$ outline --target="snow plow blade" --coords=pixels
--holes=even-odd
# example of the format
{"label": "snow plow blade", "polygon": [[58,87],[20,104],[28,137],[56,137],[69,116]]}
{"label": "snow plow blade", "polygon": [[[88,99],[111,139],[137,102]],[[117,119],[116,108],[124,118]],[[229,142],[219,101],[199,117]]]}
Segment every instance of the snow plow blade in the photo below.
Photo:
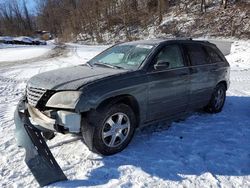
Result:
{"label": "snow plow blade", "polygon": [[55,182],[67,180],[67,178],[64,174],[60,167],[53,156],[41,134],[41,131],[32,125],[29,119],[27,108],[23,113],[17,109],[15,113],[15,119],[14,117],[16,128],[16,138],[19,146],[25,148],[26,154],[25,161],[30,170],[37,181],[41,187],[48,185]]}

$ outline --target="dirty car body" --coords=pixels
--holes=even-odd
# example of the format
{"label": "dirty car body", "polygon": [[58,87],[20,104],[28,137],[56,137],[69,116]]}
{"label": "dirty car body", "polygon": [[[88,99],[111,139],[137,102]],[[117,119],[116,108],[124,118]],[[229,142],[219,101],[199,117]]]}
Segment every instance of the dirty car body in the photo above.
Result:
{"label": "dirty car body", "polygon": [[[223,91],[229,87],[229,64],[216,46],[208,42],[188,40],[151,40],[149,41],[137,41],[115,45],[95,57],[86,64],[47,72],[35,76],[28,81],[25,95],[17,107],[15,121],[18,132],[32,132],[36,137],[25,134],[18,134],[19,140],[32,138],[29,146],[25,146],[20,140],[19,144],[27,149],[33,145],[34,150],[48,150],[46,144],[36,145],[36,139],[42,140],[41,134],[47,132],[71,133],[75,134],[82,133],[84,141],[91,150],[104,154],[112,154],[121,151],[129,141],[133,134],[128,132],[139,126],[166,119],[173,119],[187,113],[207,106],[212,111],[219,112],[223,106],[225,99]],[[105,132],[104,128],[100,129],[104,136],[100,140],[105,143],[95,143],[95,135],[100,135],[95,132],[99,125],[90,120],[91,116],[99,117],[98,113],[104,116],[105,106],[112,107],[117,104],[121,105],[114,109],[125,109],[116,111],[108,118],[102,120],[116,121],[114,116],[121,117],[120,124],[112,122],[116,129],[111,129]],[[39,168],[32,171],[41,186],[55,181],[66,180],[66,178],[58,165],[53,161],[52,166],[43,164],[44,171],[54,169],[56,175],[49,182],[39,179]],[[42,156],[44,161],[52,160],[45,155],[53,156],[44,152],[37,152],[31,156]],[[215,95],[224,97],[218,104],[210,99]],[[216,111],[215,104],[220,106]],[[118,137],[113,138],[112,132]],[[122,140],[127,143],[122,146]],[[103,146],[104,150],[97,150]],[[126,128],[120,127],[126,124]],[[27,127],[31,127],[31,131]]]}

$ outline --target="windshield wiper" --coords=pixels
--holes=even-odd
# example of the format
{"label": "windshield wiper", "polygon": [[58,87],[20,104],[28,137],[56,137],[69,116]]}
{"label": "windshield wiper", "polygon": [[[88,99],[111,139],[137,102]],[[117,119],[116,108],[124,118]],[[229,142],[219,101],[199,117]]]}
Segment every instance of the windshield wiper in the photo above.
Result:
{"label": "windshield wiper", "polygon": [[88,62],[87,60],[86,65],[92,69],[93,69],[93,67],[90,62]]}
{"label": "windshield wiper", "polygon": [[103,66],[115,69],[124,69],[124,68],[116,65],[112,65],[107,63],[103,63],[97,62],[93,65],[96,65]]}

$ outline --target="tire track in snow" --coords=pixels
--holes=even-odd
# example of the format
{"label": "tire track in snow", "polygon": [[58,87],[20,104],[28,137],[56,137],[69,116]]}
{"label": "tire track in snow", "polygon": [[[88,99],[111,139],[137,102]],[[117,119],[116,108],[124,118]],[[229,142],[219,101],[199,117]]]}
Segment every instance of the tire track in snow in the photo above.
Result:
{"label": "tire track in snow", "polygon": [[13,66],[18,65],[24,65],[28,64],[37,63],[48,60],[51,60],[55,58],[62,57],[68,54],[69,52],[69,51],[66,45],[58,45],[53,48],[53,49],[41,56],[29,59],[22,60],[16,61],[1,62],[0,65],[1,68]]}
{"label": "tire track in snow", "polygon": [[[19,99],[24,91],[27,80],[33,75],[42,72],[46,71],[54,66],[54,68],[58,68],[62,66],[66,66],[71,65],[66,61],[68,54],[62,54],[66,58],[62,58],[57,56],[52,58],[51,59],[32,64],[29,64],[32,62],[26,62],[27,64],[18,65],[6,67],[0,69],[0,110],[0,132],[5,134],[0,134],[0,154],[5,157],[0,159],[0,164],[1,170],[0,177],[1,187],[7,187],[12,186],[13,182],[17,187],[26,187],[31,185],[36,186],[37,184],[27,167],[23,161],[24,157],[24,150],[17,149],[14,133],[14,123],[13,116],[16,104],[18,103]],[[70,154],[65,154],[63,149],[58,149],[54,144],[55,149],[52,149],[52,152],[54,152],[55,156],[59,155],[63,159],[61,162],[66,170],[72,173],[73,169],[72,164],[68,164],[63,161],[66,161],[73,156]],[[74,163],[77,166],[78,163],[83,160],[88,161],[88,156],[93,153],[88,151],[87,147],[83,144],[82,145],[84,149],[82,155],[77,158]],[[58,143],[63,145],[61,148],[67,148],[69,151],[72,147],[76,147],[76,151],[80,149],[75,143],[71,143],[64,145],[65,143]],[[76,56],[77,51],[77,47],[69,50],[71,52],[70,56]],[[19,177],[30,177],[23,181]],[[90,163],[90,167],[94,167],[92,163]],[[5,135],[7,135],[8,139],[4,138]],[[16,156],[7,158],[6,156]],[[84,160],[82,156],[86,155]],[[19,164],[18,168],[14,167]],[[78,165],[80,169],[82,167]]]}
{"label": "tire track in snow", "polygon": [[[26,170],[27,168],[23,162],[24,150],[18,150],[16,144],[14,133],[14,122],[13,115],[16,105],[24,90],[26,79],[18,79],[11,77],[0,76],[0,83],[1,87],[0,92],[0,109],[5,109],[0,111],[0,132],[5,134],[1,134],[0,141],[0,150],[3,157],[0,161],[1,171],[0,180],[2,187],[8,187],[12,186],[12,183],[4,180],[8,179],[15,179],[21,175],[30,175],[30,172]],[[10,164],[19,164],[20,169],[13,170],[11,169],[15,169],[15,167],[9,168]],[[12,157],[6,157],[10,155]],[[25,184],[20,184],[21,186]]]}

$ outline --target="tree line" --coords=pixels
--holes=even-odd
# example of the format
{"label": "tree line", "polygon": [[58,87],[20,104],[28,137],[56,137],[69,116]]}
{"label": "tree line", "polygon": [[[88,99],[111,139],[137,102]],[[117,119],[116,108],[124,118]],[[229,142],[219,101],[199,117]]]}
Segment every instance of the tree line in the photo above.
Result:
{"label": "tree line", "polygon": [[14,1],[4,2],[0,2],[0,35],[20,35],[24,34],[28,35],[34,33],[33,29],[35,28],[35,19],[33,15],[32,16],[29,10],[28,10],[26,2],[24,0],[20,5],[20,2],[13,0]]}
{"label": "tree line", "polygon": [[64,40],[70,40],[84,36],[89,38],[98,42],[102,42],[104,37],[105,33],[115,33],[123,29],[127,39],[133,39],[133,32],[137,27],[144,28],[153,23],[159,24],[162,22],[164,15],[174,7],[181,11],[188,11],[193,10],[193,7],[198,7],[197,11],[204,14],[206,11],[209,4],[216,2],[217,5],[226,10],[229,3],[235,4],[245,0],[172,0],[36,0],[36,13],[34,14],[28,9],[25,0],[22,1],[18,0],[14,0],[0,4],[0,35],[31,35],[36,30],[47,30]]}

